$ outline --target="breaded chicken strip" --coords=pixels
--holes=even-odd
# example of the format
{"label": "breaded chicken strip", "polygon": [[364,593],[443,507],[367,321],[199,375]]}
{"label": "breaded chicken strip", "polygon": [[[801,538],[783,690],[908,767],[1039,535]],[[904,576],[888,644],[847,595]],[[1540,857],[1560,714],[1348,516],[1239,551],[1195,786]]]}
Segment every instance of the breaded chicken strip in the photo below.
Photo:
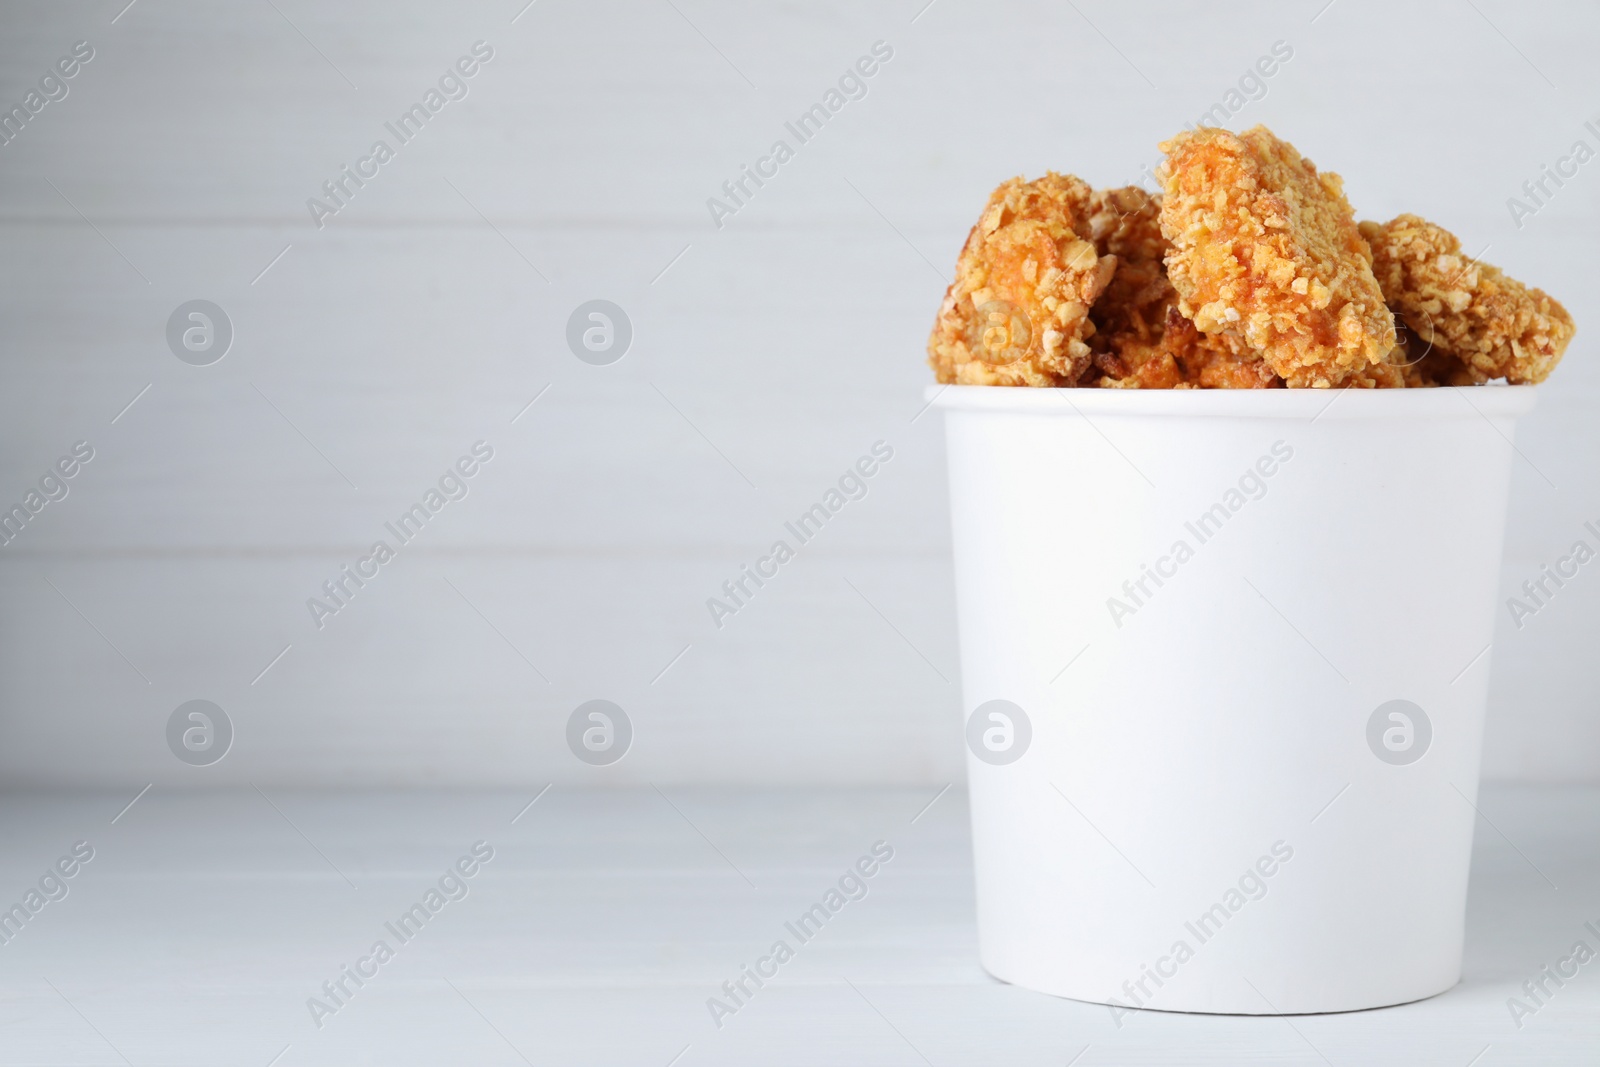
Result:
{"label": "breaded chicken strip", "polygon": [[[1543,382],[1555,367],[1576,330],[1567,309],[1540,289],[1528,287],[1491,266],[1474,262],[1460,253],[1460,241],[1448,231],[1414,215],[1403,214],[1385,224],[1362,222],[1360,231],[1372,245],[1375,272],[1385,298],[1424,344],[1432,346],[1433,369],[1426,373],[1440,384],[1477,384],[1501,376],[1512,384]],[[1452,357],[1460,369],[1450,367]]]}
{"label": "breaded chicken strip", "polygon": [[1262,126],[1238,135],[1214,128],[1182,133],[1161,145],[1168,158],[1157,171],[1165,190],[1159,221],[1173,248],[1166,262],[1182,311],[1204,334],[1235,334],[1250,349],[1262,352],[1274,372],[1295,388],[1342,386],[1385,357],[1395,345],[1394,325],[1370,266],[1370,253],[1357,228],[1338,175],[1323,173]]}
{"label": "breaded chicken strip", "polygon": [[1091,351],[1085,340],[1095,332],[1088,311],[1115,271],[1116,258],[1097,254],[1088,226],[1090,188],[1078,178],[1050,173],[1032,183],[1013,178],[996,189],[958,258],[955,278],[944,298],[928,346],[930,364],[941,383],[1044,386],[1073,385],[1091,364]]}

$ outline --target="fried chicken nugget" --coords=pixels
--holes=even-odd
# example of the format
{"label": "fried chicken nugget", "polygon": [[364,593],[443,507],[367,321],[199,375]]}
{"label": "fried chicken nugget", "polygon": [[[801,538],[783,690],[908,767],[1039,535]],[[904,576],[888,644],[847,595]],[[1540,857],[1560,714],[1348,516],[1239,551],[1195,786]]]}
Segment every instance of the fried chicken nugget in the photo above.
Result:
{"label": "fried chicken nugget", "polygon": [[1460,241],[1448,231],[1414,215],[1403,214],[1384,224],[1363,221],[1360,232],[1371,243],[1375,272],[1385,298],[1423,342],[1433,348],[1423,360],[1433,360],[1425,375],[1438,384],[1477,384],[1502,376],[1511,384],[1543,382],[1559,362],[1576,329],[1568,310],[1541,290],[1524,285],[1493,266],[1477,263],[1460,254]]}
{"label": "fried chicken nugget", "polygon": [[1168,157],[1157,171],[1166,191],[1160,211],[1161,228],[1174,247],[1167,258],[1168,274],[1179,296],[1179,309],[1207,335],[1232,334],[1263,355],[1273,371],[1292,387],[1342,386],[1382,360],[1395,345],[1394,324],[1370,265],[1370,251],[1358,230],[1337,174],[1323,173],[1263,126],[1238,135],[1210,127],[1183,133],[1160,145]]}
{"label": "fried chicken nugget", "polygon": [[929,341],[929,361],[940,383],[1043,386],[1073,385],[1091,365],[1092,354],[1086,340],[1095,332],[1088,311],[1109,281],[1116,267],[1115,256],[1099,256],[1088,232],[1090,188],[1078,178],[1051,173],[1032,183],[1015,177],[996,189],[964,245]]}

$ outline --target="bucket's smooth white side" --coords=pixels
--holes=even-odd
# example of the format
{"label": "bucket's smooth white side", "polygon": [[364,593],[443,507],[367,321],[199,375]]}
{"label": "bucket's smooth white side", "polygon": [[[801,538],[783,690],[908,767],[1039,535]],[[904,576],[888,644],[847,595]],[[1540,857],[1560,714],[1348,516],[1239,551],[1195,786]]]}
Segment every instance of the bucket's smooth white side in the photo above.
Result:
{"label": "bucket's smooth white side", "polygon": [[[1053,994],[1132,1007],[1235,1013],[1325,1012],[1389,1005],[1438,994],[1458,981],[1495,601],[1516,417],[1533,406],[1532,388],[1359,393],[1151,394],[955,387],[929,392],[946,413],[965,714],[996,698],[1020,705],[1034,729],[1029,750],[1008,766],[968,757],[982,963],[996,977]],[[1383,762],[1368,744],[1368,721],[1379,706],[1397,698],[1422,707],[1433,733],[1423,756],[1406,766]]]}

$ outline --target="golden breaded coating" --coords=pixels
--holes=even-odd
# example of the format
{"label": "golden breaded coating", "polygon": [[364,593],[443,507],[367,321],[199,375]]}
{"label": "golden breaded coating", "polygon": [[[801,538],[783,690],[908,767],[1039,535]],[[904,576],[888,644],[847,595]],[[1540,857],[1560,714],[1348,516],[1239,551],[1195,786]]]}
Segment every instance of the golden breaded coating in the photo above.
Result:
{"label": "golden breaded coating", "polygon": [[[1386,299],[1424,343],[1434,346],[1435,379],[1446,384],[1475,384],[1502,377],[1512,384],[1543,382],[1557,365],[1576,330],[1572,318],[1563,306],[1540,289],[1528,287],[1494,267],[1476,262],[1460,254],[1460,241],[1448,231],[1414,215],[1403,214],[1385,224],[1362,222],[1360,231],[1371,244],[1376,275]],[[1468,373],[1464,375],[1449,367],[1450,356]]]}
{"label": "golden breaded coating", "polygon": [[1089,187],[1078,178],[1049,173],[1033,183],[1013,178],[996,189],[963,248],[929,340],[929,362],[941,383],[1044,386],[1073,385],[1091,365],[1091,352],[1085,340],[1095,332],[1088,312],[1116,269],[1115,257],[1099,255],[1088,235]]}
{"label": "golden breaded coating", "polygon": [[1262,126],[1238,135],[1208,128],[1180,134],[1160,146],[1168,157],[1158,171],[1165,190],[1160,213],[1161,228],[1174,247],[1166,262],[1182,311],[1204,334],[1235,334],[1250,349],[1262,352],[1274,372],[1293,387],[1339,387],[1385,357],[1395,345],[1394,324],[1371,268],[1370,256],[1336,174],[1322,172]]}

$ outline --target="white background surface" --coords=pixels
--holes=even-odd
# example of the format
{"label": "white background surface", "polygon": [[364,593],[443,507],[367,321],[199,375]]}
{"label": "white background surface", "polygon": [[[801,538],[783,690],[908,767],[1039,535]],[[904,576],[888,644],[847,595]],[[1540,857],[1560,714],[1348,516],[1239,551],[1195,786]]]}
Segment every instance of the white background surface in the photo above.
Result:
{"label": "white background surface", "polygon": [[[1067,169],[1096,184],[1126,183],[1158,158],[1155,144],[1204,112],[1279,39],[1294,53],[1231,125],[1265,122],[1345,181],[1363,218],[1416,210],[1454,229],[1470,249],[1568,302],[1580,335],[1520,436],[1503,585],[1507,597],[1600,519],[1593,312],[1598,161],[1517,229],[1505,201],[1581,136],[1600,82],[1590,55],[1600,20],[1586,5],[1311,3],[1141,8],[1100,3],[799,5],[509,2],[420,5],[205,4],[111,3],[7,5],[0,40],[0,101],[12,102],[80,38],[97,56],[0,156],[0,498],[9,503],[80,437],[98,451],[71,491],[0,552],[0,772],[10,784],[219,785],[783,783],[942,783],[960,776],[959,704],[940,425],[922,409],[922,343],[957,249],[989,188],[1007,175]],[[1600,771],[1594,563],[1519,632],[1503,610],[1494,653],[1487,773],[1498,780],[1591,781]],[[496,447],[495,461],[344,611],[317,631],[304,603],[478,438]],[[718,631],[704,603],[879,438],[896,458],[752,603]],[[304,202],[481,38],[496,58],[324,228],[313,226]],[[720,231],[704,203],[880,39],[895,58]],[[619,701],[635,718],[635,751],[604,771],[579,765],[561,742],[567,713],[592,696]],[[239,734],[229,758],[203,770],[173,760],[162,733],[173,707],[200,696],[227,708]],[[168,313],[197,296],[221,303],[237,330],[229,356],[206,369],[180,364],[162,338]],[[631,352],[609,368],[580,364],[563,343],[568,313],[595,296],[624,305],[636,329]],[[1431,549],[1396,529],[1393,549],[1427,563]]]}

